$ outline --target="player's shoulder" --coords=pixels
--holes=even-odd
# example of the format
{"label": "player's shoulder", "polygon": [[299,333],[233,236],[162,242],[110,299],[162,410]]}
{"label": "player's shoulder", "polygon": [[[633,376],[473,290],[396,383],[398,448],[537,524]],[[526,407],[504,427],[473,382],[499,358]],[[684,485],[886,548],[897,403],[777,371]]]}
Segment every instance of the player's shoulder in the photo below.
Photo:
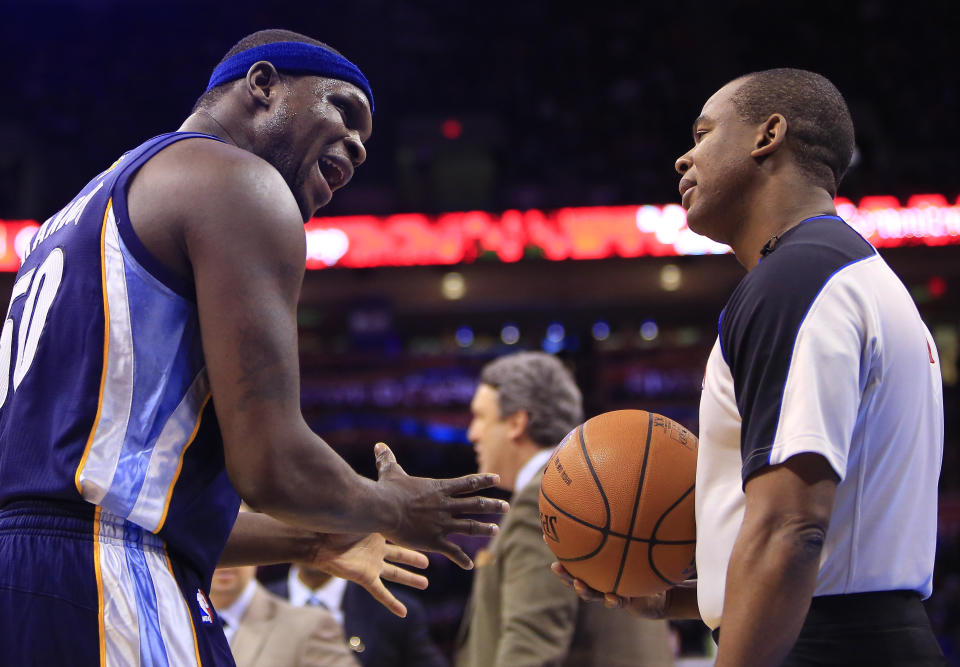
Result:
{"label": "player's shoulder", "polygon": [[276,169],[269,163],[251,152],[213,138],[191,137],[172,144],[157,154],[143,167],[141,177],[146,187],[155,193],[154,199],[165,201],[184,217],[205,217],[211,210],[220,219],[232,218],[235,214],[256,212],[254,219],[281,217],[299,221],[299,210],[289,187]]}

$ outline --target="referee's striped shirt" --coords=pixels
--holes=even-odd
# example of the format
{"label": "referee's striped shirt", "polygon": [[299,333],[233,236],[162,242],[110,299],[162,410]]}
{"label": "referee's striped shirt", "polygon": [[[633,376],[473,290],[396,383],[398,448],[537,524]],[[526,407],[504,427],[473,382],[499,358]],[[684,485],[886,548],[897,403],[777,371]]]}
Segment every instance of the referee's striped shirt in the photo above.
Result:
{"label": "referee's striped shirt", "polygon": [[743,484],[751,474],[803,452],[822,454],[840,478],[814,596],[899,589],[915,590],[927,598],[931,593],[936,533],[937,487],[943,448],[943,415],[940,367],[935,345],[904,285],[869,243],[838,217],[824,216],[809,219],[785,233],[768,256],[740,282],[720,317],[718,339],[708,360],[700,411],[700,437],[696,493],[698,598],[703,619],[712,629],[720,626],[727,567],[744,512]]}

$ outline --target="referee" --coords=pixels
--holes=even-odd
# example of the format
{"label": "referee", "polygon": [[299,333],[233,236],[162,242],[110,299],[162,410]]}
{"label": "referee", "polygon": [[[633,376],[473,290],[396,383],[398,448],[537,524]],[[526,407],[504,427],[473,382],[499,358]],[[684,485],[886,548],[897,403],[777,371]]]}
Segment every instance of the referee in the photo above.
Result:
{"label": "referee", "polygon": [[683,205],[692,230],[729,245],[749,272],[733,293],[719,320],[719,336],[708,361],[700,412],[700,446],[696,484],[698,600],[702,619],[719,634],[718,666],[843,664],[912,665],[942,664],[943,659],[920,600],[931,595],[936,533],[937,489],[943,446],[942,384],[935,345],[904,286],[872,246],[836,215],[833,198],[854,149],[853,124],[841,93],[823,76],[802,70],[778,69],[746,75],[726,85],[708,100],[693,127],[694,147],[677,161]]}
{"label": "referee", "polygon": [[[937,488],[943,449],[942,385],[936,347],[904,286],[871,245],[836,215],[833,200],[854,148],[853,124],[841,94],[825,77],[796,69],[776,69],[746,75],[725,85],[708,100],[693,126],[694,146],[675,163],[690,229],[731,246],[747,273],[721,314],[718,339],[708,359],[700,410],[700,436],[696,485],[697,589],[676,588],[658,596],[625,600],[607,596],[608,605],[623,605],[640,615],[678,617],[699,614],[719,640],[717,666],[792,665],[939,665],[945,663],[920,600],[931,595],[936,535]],[[574,581],[580,595],[595,599],[599,594]]]}

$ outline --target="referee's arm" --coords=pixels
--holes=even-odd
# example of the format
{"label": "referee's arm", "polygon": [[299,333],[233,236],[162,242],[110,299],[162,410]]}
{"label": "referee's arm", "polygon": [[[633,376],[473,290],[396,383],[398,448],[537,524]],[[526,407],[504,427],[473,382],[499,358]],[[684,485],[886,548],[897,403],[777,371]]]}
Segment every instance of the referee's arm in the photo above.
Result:
{"label": "referee's arm", "polygon": [[744,490],[746,498],[744,519],[733,549],[726,578],[722,628],[716,667],[779,665],[796,641],[809,608],[819,569],[820,556],[829,522],[838,478],[827,459],[817,454],[797,454],[781,464],[762,468],[748,478]]}

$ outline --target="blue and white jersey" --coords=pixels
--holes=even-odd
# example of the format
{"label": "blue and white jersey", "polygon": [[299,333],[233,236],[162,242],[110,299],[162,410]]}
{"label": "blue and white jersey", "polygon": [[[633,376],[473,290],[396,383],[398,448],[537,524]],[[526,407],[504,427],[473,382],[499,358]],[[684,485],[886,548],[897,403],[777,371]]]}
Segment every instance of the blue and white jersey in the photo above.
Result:
{"label": "blue and white jersey", "polygon": [[904,285],[869,243],[838,217],[824,216],[807,220],[785,233],[769,255],[741,281],[721,315],[718,339],[708,360],[701,403],[696,493],[698,596],[703,621],[712,628],[720,626],[728,562],[744,516],[744,483],[751,474],[801,453],[822,454],[840,478],[814,596],[892,590],[915,590],[925,597],[931,594],[936,534],[937,489],[943,450],[942,384],[936,347]]}
{"label": "blue and white jersey", "polygon": [[126,154],[86,186],[73,201],[43,224],[30,244],[19,271],[0,336],[0,505],[23,499],[89,502],[160,537],[174,556],[182,558],[207,578],[217,561],[236,516],[239,499],[226,475],[221,437],[212,406],[192,285],[167,271],[138,240],[128,217],[126,193],[130,179],[147,160],[174,142],[191,137],[217,138],[193,133],[169,133],[150,140]]}

